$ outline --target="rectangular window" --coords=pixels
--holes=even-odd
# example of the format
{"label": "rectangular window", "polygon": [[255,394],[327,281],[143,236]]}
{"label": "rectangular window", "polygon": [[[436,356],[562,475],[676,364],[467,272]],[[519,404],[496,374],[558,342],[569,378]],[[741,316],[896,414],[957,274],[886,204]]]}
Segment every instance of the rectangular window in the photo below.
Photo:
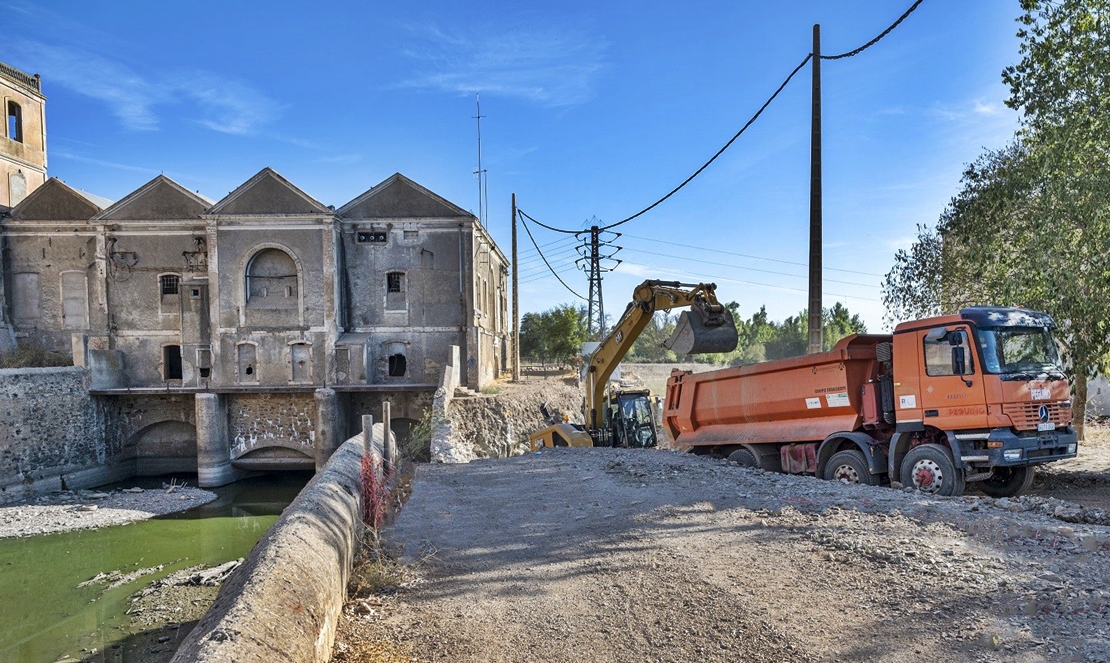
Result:
{"label": "rectangular window", "polygon": [[16,142],[23,142],[23,134],[22,113],[20,105],[13,101],[7,101],[7,134],[9,139]]}
{"label": "rectangular window", "polygon": [[387,291],[391,293],[398,293],[403,292],[403,273],[393,272],[387,274]]}
{"label": "rectangular window", "polygon": [[962,330],[947,332],[941,327],[926,334],[924,341],[924,353],[926,372],[928,376],[948,376],[975,373],[967,334]]}
{"label": "rectangular window", "polygon": [[160,287],[161,295],[165,296],[170,295],[178,295],[180,286],[180,277],[177,275],[162,275],[160,278]]}
{"label": "rectangular window", "polygon": [[14,318],[17,323],[31,323],[38,322],[41,317],[41,299],[40,278],[38,273],[15,273],[13,277],[13,289],[14,293],[13,310]]}
{"label": "rectangular window", "polygon": [[311,380],[311,369],[310,346],[304,343],[297,343],[290,346],[291,356],[291,378],[293,382],[307,382]]}
{"label": "rectangular window", "polygon": [[367,231],[356,231],[356,242],[362,244],[366,243],[377,244],[383,244],[387,243],[388,233],[383,230],[371,230]]}

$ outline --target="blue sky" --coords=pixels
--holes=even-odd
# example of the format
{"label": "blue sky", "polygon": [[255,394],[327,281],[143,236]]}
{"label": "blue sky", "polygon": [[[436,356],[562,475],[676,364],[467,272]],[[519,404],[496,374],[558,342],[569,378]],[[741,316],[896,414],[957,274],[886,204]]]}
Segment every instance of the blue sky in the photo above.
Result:
{"label": "blue sky", "polygon": [[[398,170],[472,212],[478,210],[475,92],[481,93],[483,166],[488,171],[489,226],[506,255],[510,247],[510,193],[528,214],[550,225],[575,228],[614,222],[646,207],[690,175],[738,130],[811,49],[812,24],[821,23],[823,53],[850,51],[882,31],[909,6],[910,0],[807,0],[708,2],[412,3],[329,2],[314,6],[289,2],[94,3],[71,1],[40,3],[0,0],[5,25],[0,60],[42,77],[47,103],[49,174],[98,195],[117,200],[160,172],[216,200],[268,165],[324,203],[340,206]],[[1018,59],[1017,0],[927,0],[888,38],[855,58],[822,62],[824,128],[825,307],[841,300],[876,332],[884,326],[879,284],[897,249],[910,246],[917,224],[933,224],[955,191],[964,164],[1009,140],[1019,116],[1005,107],[1001,70]],[[776,320],[806,307],[810,82],[808,66],[731,149],[677,195],[623,228],[621,264],[604,282],[608,313],[618,315],[640,279],[715,280],[721,299],[738,301],[745,316],[765,305]],[[521,232],[521,310],[525,312],[577,300],[546,272]],[[563,237],[537,229],[536,238],[572,288],[585,295],[586,280]]]}

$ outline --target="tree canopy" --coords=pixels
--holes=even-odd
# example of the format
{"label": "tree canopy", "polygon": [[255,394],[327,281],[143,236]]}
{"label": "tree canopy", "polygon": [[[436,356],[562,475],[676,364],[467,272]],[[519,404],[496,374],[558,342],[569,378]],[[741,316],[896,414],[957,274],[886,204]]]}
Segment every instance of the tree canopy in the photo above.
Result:
{"label": "tree canopy", "polygon": [[890,316],[897,319],[952,312],[970,304],[1026,306],[1052,314],[1060,326],[1066,359],[1075,379],[1076,420],[1082,425],[1088,377],[1106,370],[1110,353],[1110,22],[1110,0],[1023,0],[1019,32],[1022,60],[1002,73],[1011,93],[1007,105],[1024,113],[1021,129],[1010,146],[987,152],[965,169],[960,190],[945,209],[935,228],[920,227],[917,240],[909,251],[900,251],[884,282],[884,299]]}

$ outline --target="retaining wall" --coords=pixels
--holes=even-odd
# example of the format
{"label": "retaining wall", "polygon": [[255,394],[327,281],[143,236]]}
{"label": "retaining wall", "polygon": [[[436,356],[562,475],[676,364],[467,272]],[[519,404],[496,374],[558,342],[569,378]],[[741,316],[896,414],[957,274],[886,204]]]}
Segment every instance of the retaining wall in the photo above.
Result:
{"label": "retaining wall", "polygon": [[361,434],[343,444],[325,466],[291,504],[222,587],[212,607],[182,644],[170,663],[249,663],[258,662],[323,663],[329,661],[354,555],[360,521],[360,468],[363,449]]}
{"label": "retaining wall", "polygon": [[84,368],[63,367],[55,368],[0,369],[0,504],[67,486],[71,488],[86,487],[116,479],[112,464],[118,461],[122,451],[120,440],[108,437],[106,423],[111,417],[110,406],[88,395],[88,373]]}

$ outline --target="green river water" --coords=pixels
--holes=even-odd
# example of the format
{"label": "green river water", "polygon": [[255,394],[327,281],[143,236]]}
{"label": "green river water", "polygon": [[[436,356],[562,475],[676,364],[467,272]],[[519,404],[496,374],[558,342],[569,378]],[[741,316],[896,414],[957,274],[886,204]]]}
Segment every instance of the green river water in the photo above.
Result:
{"label": "green river water", "polygon": [[[50,663],[67,656],[77,660],[100,660],[106,650],[132,634],[126,612],[131,594],[175,571],[200,564],[212,566],[245,556],[305,484],[312,474],[280,473],[242,481],[214,490],[220,496],[210,504],[180,513],[121,526],[0,541],[0,663]],[[110,590],[98,582],[82,588],[78,585],[102,573],[136,571],[164,565],[162,569]],[[144,480],[137,479],[123,484],[144,486]],[[145,481],[146,488],[160,486]]]}

